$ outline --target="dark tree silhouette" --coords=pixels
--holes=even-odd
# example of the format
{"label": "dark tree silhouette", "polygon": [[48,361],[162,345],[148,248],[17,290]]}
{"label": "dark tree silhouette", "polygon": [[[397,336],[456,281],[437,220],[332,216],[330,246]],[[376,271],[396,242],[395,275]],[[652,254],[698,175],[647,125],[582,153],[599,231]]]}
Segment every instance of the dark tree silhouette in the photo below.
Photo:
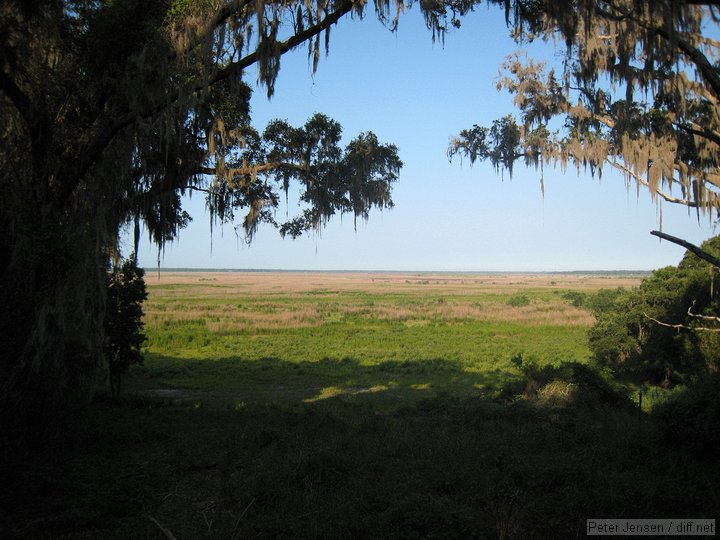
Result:
{"label": "dark tree silhouette", "polygon": [[[292,236],[323,225],[333,214],[348,212],[365,219],[373,207],[391,207],[391,190],[401,165],[395,146],[380,143],[372,133],[361,134],[344,149],[340,147],[341,126],[323,115],[316,115],[299,129],[277,121],[260,134],[249,122],[250,87],[243,81],[244,69],[257,64],[261,81],[271,95],[282,54],[306,43],[314,68],[329,39],[330,27],[348,13],[362,15],[365,3],[358,0],[313,0],[306,3],[238,0],[189,2],[181,0],[97,2],[93,0],[11,0],[0,5],[0,177],[0,251],[2,363],[0,367],[0,408],[4,426],[22,431],[31,424],[55,430],[66,404],[86,401],[103,358],[106,269],[123,227],[134,222],[137,242],[141,222],[159,247],[176,236],[191,218],[182,208],[182,196],[192,190],[204,193],[214,220],[225,221],[238,217],[249,239],[260,223],[267,223]],[[275,222],[273,210],[290,183],[298,183],[305,207],[285,224]],[[389,0],[375,0],[377,16],[391,26],[393,10]]]}
{"label": "dark tree silhouette", "polygon": [[104,336],[103,351],[108,367],[108,379],[112,399],[120,397],[122,378],[131,365],[144,363],[141,348],[146,339],[143,330],[144,324],[142,320],[143,315],[142,304],[148,298],[144,278],[144,270],[138,267],[134,254],[128,259],[113,265],[107,276],[107,295],[106,312],[104,320]]}

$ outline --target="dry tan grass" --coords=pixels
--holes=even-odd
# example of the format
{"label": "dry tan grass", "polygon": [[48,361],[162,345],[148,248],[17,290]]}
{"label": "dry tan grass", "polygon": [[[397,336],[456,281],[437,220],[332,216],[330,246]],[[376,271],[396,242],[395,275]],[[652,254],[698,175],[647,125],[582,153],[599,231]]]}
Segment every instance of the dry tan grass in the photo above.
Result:
{"label": "dry tan grass", "polygon": [[265,303],[254,306],[254,310],[247,310],[231,305],[214,305],[189,309],[179,309],[176,305],[173,310],[157,309],[157,303],[149,302],[145,312],[145,322],[151,326],[159,326],[166,320],[181,321],[190,321],[194,320],[203,321],[209,331],[216,333],[228,333],[255,328],[311,327],[320,325],[323,321],[317,308],[313,306],[288,304],[269,304]]}
{"label": "dry tan grass", "polygon": [[[162,326],[164,322],[197,320],[213,333],[233,333],[255,328],[286,328],[313,327],[348,316],[379,320],[400,321],[409,326],[423,325],[439,320],[450,323],[474,320],[523,324],[590,327],[594,322],[592,315],[584,310],[572,307],[558,297],[545,301],[533,301],[527,306],[512,306],[496,301],[473,301],[472,297],[485,298],[489,295],[516,294],[529,289],[583,290],[588,291],[621,286],[630,287],[639,285],[640,278],[569,275],[481,275],[440,275],[397,273],[221,272],[210,273],[178,272],[147,275],[150,297],[146,307],[146,323],[151,326]],[[354,292],[372,293],[374,300],[370,306],[334,298],[332,293]],[[314,292],[327,292],[333,300],[328,303],[287,301],[293,297]],[[399,293],[418,297],[417,303],[399,303],[391,299],[383,301],[382,294]],[[263,301],[246,303],[241,300],[254,295],[263,295]],[[238,304],[221,301],[213,303],[213,299],[224,299],[238,297]],[[167,285],[193,285],[176,289]],[[278,295],[278,303],[272,300],[274,294]]]}
{"label": "dry tan grass", "polygon": [[591,314],[584,310],[579,309],[560,302],[533,304],[527,306],[515,307],[503,304],[456,303],[451,300],[441,305],[400,306],[390,305],[377,305],[368,310],[364,310],[360,308],[347,308],[348,313],[361,313],[368,311],[368,316],[376,319],[405,321],[410,325],[422,324],[421,321],[440,320],[449,322],[467,320],[501,321],[535,325],[590,326],[595,322]]}
{"label": "dry tan grass", "polygon": [[[370,293],[423,291],[446,294],[472,294],[478,292],[514,292],[527,288],[566,289],[591,291],[603,288],[634,287],[639,285],[641,278],[637,277],[572,274],[465,274],[459,275],[404,273],[320,272],[160,272],[148,272],[145,279],[149,286],[180,284],[196,284],[193,293],[197,296],[240,293],[264,293],[275,292],[283,294],[323,290],[340,291],[365,291]],[[154,294],[173,296],[179,293],[170,289],[155,290]]]}

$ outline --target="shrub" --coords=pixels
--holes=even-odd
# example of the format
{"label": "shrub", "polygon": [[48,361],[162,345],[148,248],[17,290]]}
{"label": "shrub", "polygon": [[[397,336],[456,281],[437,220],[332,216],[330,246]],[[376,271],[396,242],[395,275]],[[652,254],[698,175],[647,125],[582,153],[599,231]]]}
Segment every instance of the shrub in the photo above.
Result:
{"label": "shrub", "polygon": [[568,291],[562,294],[562,298],[570,303],[573,307],[580,308],[584,307],[587,299],[587,294],[579,291]]}
{"label": "shrub", "polygon": [[625,394],[614,389],[595,367],[573,361],[563,362],[557,366],[549,364],[541,366],[532,361],[523,360],[521,354],[511,359],[520,369],[524,376],[524,388],[522,395],[524,399],[546,405],[556,406],[577,405],[593,408],[604,406],[612,406],[631,407],[632,403]]}
{"label": "shrub", "polygon": [[519,307],[526,306],[530,304],[530,300],[528,296],[522,294],[518,294],[509,298],[506,303],[510,306],[515,307]]}
{"label": "shrub", "polygon": [[130,365],[144,363],[141,348],[146,338],[143,333],[142,304],[147,297],[147,293],[144,278],[144,270],[138,267],[134,256],[112,267],[107,276],[107,304],[104,325],[105,337],[103,351],[108,366],[110,390],[113,398],[120,397],[122,375],[126,373]]}
{"label": "shrub", "polygon": [[614,289],[601,289],[594,294],[589,296],[585,299],[585,307],[589,309],[593,314],[597,316],[610,310],[614,309],[616,300],[625,295],[628,291],[621,287]]}

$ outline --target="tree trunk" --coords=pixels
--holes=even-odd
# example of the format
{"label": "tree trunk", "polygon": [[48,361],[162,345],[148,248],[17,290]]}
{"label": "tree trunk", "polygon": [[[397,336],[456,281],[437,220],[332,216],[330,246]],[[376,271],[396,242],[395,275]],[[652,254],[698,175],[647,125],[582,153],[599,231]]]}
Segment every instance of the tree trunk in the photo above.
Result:
{"label": "tree trunk", "polygon": [[121,392],[122,374],[110,371],[108,377],[109,375],[109,382],[111,397],[112,400],[116,401],[119,399]]}
{"label": "tree trunk", "polygon": [[100,359],[104,305],[102,254],[96,231],[90,219],[95,212],[56,210],[49,204],[35,212],[34,219],[16,220],[1,233],[7,258],[0,262],[0,277],[3,285],[0,296],[4,311],[0,318],[0,333],[4,357],[0,373],[0,425],[12,445],[43,444],[56,438],[68,422],[73,423],[78,411],[88,402]]}

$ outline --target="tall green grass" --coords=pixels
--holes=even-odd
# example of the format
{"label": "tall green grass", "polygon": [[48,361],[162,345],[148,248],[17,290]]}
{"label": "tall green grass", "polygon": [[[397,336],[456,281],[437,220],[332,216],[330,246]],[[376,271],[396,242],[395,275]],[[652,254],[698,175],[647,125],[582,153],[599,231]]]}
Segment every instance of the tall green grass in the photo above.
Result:
{"label": "tall green grass", "polygon": [[427,398],[441,391],[460,396],[492,395],[506,382],[520,376],[510,359],[519,353],[542,364],[569,360],[586,361],[590,355],[585,341],[589,316],[563,299],[559,291],[529,288],[518,291],[429,291],[415,285],[406,292],[383,292],[377,287],[364,291],[336,291],[324,289],[298,292],[284,291],[256,294],[205,284],[200,295],[194,285],[152,285],[146,308],[146,332],[148,336],[145,365],[132,370],[129,380],[130,392],[146,392],[167,387],[186,391],[177,395],[195,399],[282,402],[311,401],[342,395],[355,400],[371,400],[389,405]]}

